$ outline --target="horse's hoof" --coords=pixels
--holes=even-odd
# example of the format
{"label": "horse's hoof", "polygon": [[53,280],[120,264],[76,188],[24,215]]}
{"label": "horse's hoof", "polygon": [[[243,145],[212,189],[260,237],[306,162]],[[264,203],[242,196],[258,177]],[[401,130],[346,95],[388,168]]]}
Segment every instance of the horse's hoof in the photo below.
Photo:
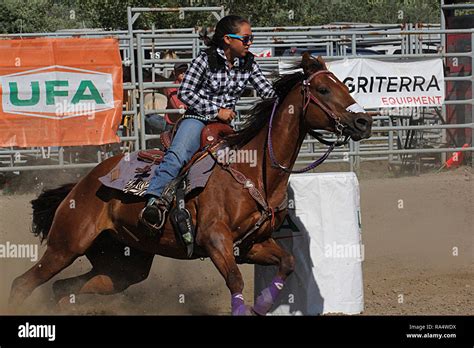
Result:
{"label": "horse's hoof", "polygon": [[252,315],[257,316],[266,316],[268,311],[263,311],[259,310],[254,307],[251,307]]}
{"label": "horse's hoof", "polygon": [[235,316],[251,316],[255,315],[255,314],[251,307],[247,305],[241,305],[234,310],[232,311],[232,315]]}
{"label": "horse's hoof", "polygon": [[273,305],[273,301],[269,301],[264,298],[263,296],[259,296],[256,300],[252,308],[252,310],[256,315],[260,316],[264,316],[268,314],[268,313],[271,309]]}

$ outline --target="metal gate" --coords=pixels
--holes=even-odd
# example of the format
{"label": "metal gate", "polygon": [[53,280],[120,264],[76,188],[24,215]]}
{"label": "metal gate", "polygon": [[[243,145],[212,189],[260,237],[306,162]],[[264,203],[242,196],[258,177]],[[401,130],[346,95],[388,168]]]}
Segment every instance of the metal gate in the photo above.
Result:
{"label": "metal gate", "polygon": [[[133,26],[140,14],[147,12],[175,12],[180,15],[190,11],[203,11],[212,13],[217,20],[224,15],[224,7],[188,7],[184,8],[128,8],[128,30],[108,32],[102,31],[69,31],[54,33],[5,35],[0,37],[64,37],[71,36],[96,37],[113,36],[118,38],[127,80],[124,84],[125,97],[124,102],[123,121],[119,131],[121,142],[119,146],[91,147],[95,158],[79,159],[67,148],[0,148],[0,171],[15,171],[47,169],[93,167],[104,159],[118,152],[128,152],[152,146],[159,135],[148,131],[144,120],[151,115],[162,115],[166,113],[182,113],[180,109],[167,109],[163,107],[155,108],[155,97],[165,88],[178,86],[162,77],[178,62],[190,62],[204,46],[196,28],[136,30]],[[441,26],[422,26],[408,25],[402,28],[398,25],[355,25],[348,29],[347,24],[305,27],[254,27],[255,41],[252,46],[272,51],[271,57],[256,58],[263,71],[269,74],[278,69],[281,62],[296,62],[304,49],[321,55],[328,61],[340,59],[373,58],[389,62],[411,59],[441,58],[447,60],[458,58],[469,59],[472,67],[474,38],[472,29],[446,29],[443,21]],[[408,108],[401,110],[392,110],[374,118],[373,137],[360,142],[350,142],[347,146],[335,150],[326,162],[346,163],[349,170],[357,170],[364,161],[387,161],[390,165],[399,167],[429,164],[437,165],[446,159],[446,153],[457,151],[472,152],[472,137],[468,147],[461,148],[451,141],[447,129],[472,129],[474,124],[473,114],[467,115],[464,123],[446,123],[446,108],[452,105],[473,105],[472,93],[470,98],[453,100],[447,96],[443,108]],[[297,167],[309,163],[324,153],[325,148],[309,137],[304,142],[296,163]],[[470,52],[446,51],[446,35],[461,34],[470,36],[471,44]],[[237,103],[235,126],[240,127],[248,110],[259,100],[254,93],[243,98]],[[446,82],[454,84],[469,81],[473,83],[472,70],[469,76],[445,76]],[[165,59],[157,53],[166,50],[174,50],[180,58]],[[30,162],[47,157],[51,163],[38,165]],[[151,95],[153,107],[146,106],[147,95]]]}

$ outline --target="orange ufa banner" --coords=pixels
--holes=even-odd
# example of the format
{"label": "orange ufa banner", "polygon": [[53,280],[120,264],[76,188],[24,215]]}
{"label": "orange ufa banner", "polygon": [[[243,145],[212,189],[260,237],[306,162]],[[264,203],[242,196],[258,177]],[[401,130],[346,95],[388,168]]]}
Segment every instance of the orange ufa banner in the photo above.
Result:
{"label": "orange ufa banner", "polygon": [[121,122],[123,90],[122,73],[122,61],[120,56],[118,40],[113,38],[38,38],[28,39],[0,40],[0,147],[11,146],[25,147],[38,146],[60,146],[97,145],[118,142],[117,130]]}

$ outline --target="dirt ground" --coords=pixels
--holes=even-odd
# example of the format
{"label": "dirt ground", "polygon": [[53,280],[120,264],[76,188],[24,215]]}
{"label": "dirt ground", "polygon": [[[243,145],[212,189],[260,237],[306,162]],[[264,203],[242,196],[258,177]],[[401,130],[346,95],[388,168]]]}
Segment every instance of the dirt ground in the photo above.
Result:
{"label": "dirt ground", "polygon": [[[363,266],[365,297],[365,310],[363,314],[376,315],[474,314],[473,292],[474,284],[473,260],[474,182],[473,170],[467,166],[453,170],[410,177],[395,178],[384,175],[360,175],[363,241],[365,248],[365,259]],[[76,298],[76,303],[61,311],[55,305],[52,299],[51,285],[54,280],[77,275],[88,271],[90,266],[86,258],[81,258],[51,281],[37,289],[18,313],[37,314],[75,313],[80,314],[142,314],[185,315],[228,314],[230,310],[228,291],[223,280],[210,261],[178,261],[156,256],[149,279],[131,287],[121,294],[107,296],[91,295]],[[29,201],[35,198],[35,193],[12,194],[7,192],[0,195],[0,243],[39,244],[39,240],[30,233],[31,215]],[[12,280],[34,264],[28,259],[0,258],[0,314],[7,314],[7,299]],[[253,298],[253,266],[245,265],[241,267],[246,285],[244,296],[250,302]],[[37,192],[41,187],[38,183],[45,179],[36,177],[28,185]],[[63,178],[56,181],[68,181],[72,178]],[[44,248],[39,247],[39,257]]]}

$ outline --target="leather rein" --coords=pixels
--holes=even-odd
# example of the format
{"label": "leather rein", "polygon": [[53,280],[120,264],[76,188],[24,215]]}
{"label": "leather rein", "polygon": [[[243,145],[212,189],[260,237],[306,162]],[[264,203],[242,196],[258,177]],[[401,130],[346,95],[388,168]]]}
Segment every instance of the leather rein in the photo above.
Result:
{"label": "leather rein", "polygon": [[341,146],[347,144],[351,136],[344,136],[343,131],[345,127],[341,122],[340,117],[333,112],[330,108],[317,98],[310,90],[310,84],[312,80],[318,76],[325,74],[333,75],[333,73],[328,70],[320,70],[309,77],[302,82],[303,104],[303,117],[305,116],[310,103],[312,102],[319,106],[326,114],[330,118],[334,120],[336,132],[337,140],[333,142],[325,140],[321,134],[313,130],[307,130],[307,133],[315,138],[322,143],[329,146],[329,147],[325,154],[320,158],[316,160],[305,168],[297,170],[292,170],[280,164],[276,158],[274,153],[272,139],[272,131],[273,119],[275,115],[277,106],[279,102],[278,97],[274,103],[272,113],[270,119],[267,138],[268,138],[268,146],[272,167],[280,169],[288,173],[303,173],[315,168],[324,162],[336,146]]}

